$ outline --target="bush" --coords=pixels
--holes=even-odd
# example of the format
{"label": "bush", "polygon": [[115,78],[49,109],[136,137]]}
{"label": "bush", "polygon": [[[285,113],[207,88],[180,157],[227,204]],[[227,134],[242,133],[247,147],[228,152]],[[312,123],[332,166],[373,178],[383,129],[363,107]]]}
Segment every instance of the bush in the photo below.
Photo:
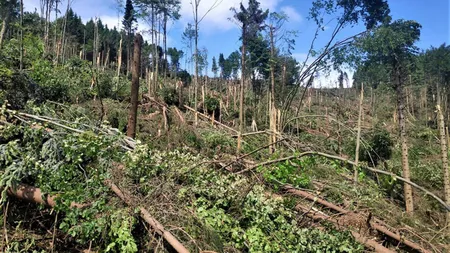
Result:
{"label": "bush", "polygon": [[208,111],[208,113],[211,112],[211,113],[216,110],[219,109],[220,109],[220,103],[218,99],[210,96],[206,96],[205,99],[205,105]]}
{"label": "bush", "polygon": [[163,87],[159,92],[159,96],[163,99],[166,104],[170,106],[173,105],[177,106],[179,105],[178,94],[177,90],[175,88],[169,87]]}
{"label": "bush", "polygon": [[9,106],[10,104],[9,108],[17,110],[18,109],[23,109],[28,101],[31,100],[42,101],[42,92],[37,85],[30,80],[25,74],[14,71],[4,67],[5,66],[0,65],[0,104],[3,104],[7,99]]}
{"label": "bush", "polygon": [[[365,145],[361,145],[359,152],[360,161],[368,162],[370,166],[376,166],[380,163],[378,162],[388,160],[392,157],[392,150],[393,142],[388,131],[384,129],[375,128],[372,132],[364,136],[363,140],[366,140]],[[347,153],[355,155],[356,140],[354,138],[349,144],[348,142],[345,148]]]}

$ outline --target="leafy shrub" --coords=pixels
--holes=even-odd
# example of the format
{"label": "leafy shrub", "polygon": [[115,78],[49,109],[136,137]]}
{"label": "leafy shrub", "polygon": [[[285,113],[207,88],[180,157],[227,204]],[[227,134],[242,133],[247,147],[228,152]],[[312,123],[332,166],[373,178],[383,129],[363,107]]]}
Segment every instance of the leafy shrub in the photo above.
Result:
{"label": "leafy shrub", "polygon": [[179,78],[182,82],[186,84],[190,84],[192,80],[192,78],[190,74],[186,70],[182,70],[177,73],[177,78]]}
{"label": "leafy shrub", "polygon": [[14,71],[4,67],[5,66],[0,65],[0,104],[2,104],[7,100],[10,105],[9,108],[14,109],[23,109],[29,100],[33,100],[42,101],[42,92],[39,87],[28,78],[25,74]]}
{"label": "leafy shrub", "polygon": [[174,105],[178,106],[179,102],[178,97],[178,93],[176,89],[171,87],[164,87],[159,91],[159,95],[164,101],[168,106]]}
{"label": "leafy shrub", "polygon": [[205,105],[208,111],[208,113],[213,113],[211,112],[215,111],[220,108],[220,103],[218,99],[210,96],[206,96],[205,99]]}
{"label": "leafy shrub", "polygon": [[268,181],[277,185],[281,183],[284,184],[290,184],[296,187],[306,188],[310,186],[311,180],[309,176],[300,171],[305,168],[303,160],[294,160],[292,161],[288,161],[281,163],[277,163],[275,167],[271,169],[261,169],[263,172],[264,178]]}
{"label": "leafy shrub", "polygon": [[[111,222],[118,222],[110,220],[108,214],[112,207],[107,202],[107,195],[108,189],[103,182],[107,176],[107,171],[110,162],[118,157],[113,144],[117,138],[110,136],[100,136],[90,132],[86,132],[82,134],[63,134],[53,135],[46,132],[44,128],[38,129],[16,126],[2,128],[0,135],[8,142],[0,145],[0,159],[1,177],[0,186],[4,189],[20,182],[39,187],[45,194],[58,195],[55,211],[66,213],[59,221],[58,227],[65,233],[76,239],[78,243],[83,244],[93,241],[108,243],[110,239],[117,242],[115,235],[106,236],[105,232]],[[82,209],[69,207],[72,202],[83,203],[90,203],[91,205]]]}
{"label": "leafy shrub", "polygon": [[220,150],[222,151],[220,152],[234,152],[235,142],[229,135],[218,132],[209,131],[204,133],[203,132],[204,144],[205,144],[204,149],[208,151],[209,150],[213,152]]}
{"label": "leafy shrub", "polygon": [[[384,129],[376,128],[370,133],[365,135],[363,139],[366,140],[365,145],[362,144],[359,151],[360,161],[364,161],[368,162],[370,166],[376,166],[380,163],[378,162],[388,160],[392,157],[392,150],[393,142],[388,131]],[[352,139],[346,146],[346,152],[353,155],[355,154],[356,140]]]}

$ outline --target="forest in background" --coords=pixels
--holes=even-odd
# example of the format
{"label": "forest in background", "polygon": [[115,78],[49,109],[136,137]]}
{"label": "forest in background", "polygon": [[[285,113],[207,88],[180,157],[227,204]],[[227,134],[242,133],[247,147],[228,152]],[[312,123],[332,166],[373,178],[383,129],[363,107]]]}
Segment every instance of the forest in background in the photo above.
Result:
{"label": "forest in background", "polygon": [[[448,252],[450,236],[450,172],[448,167],[450,47],[445,44],[422,51],[416,48],[422,25],[412,20],[392,20],[387,0],[354,1],[313,0],[308,17],[318,28],[305,61],[299,63],[292,55],[298,33],[285,29],[288,15],[262,9],[256,0],[229,10],[240,29],[240,47],[227,56],[220,54],[209,63],[208,49],[198,45],[199,30],[206,13],[198,13],[200,5],[209,5],[213,10],[221,1],[192,0],[193,21],[180,36],[188,51],[167,46],[167,25],[180,18],[180,0],[128,0],[117,5],[124,10],[120,29],[106,27],[100,19],[92,19],[85,24],[71,7],[71,0],[66,7],[59,0],[40,0],[41,12],[23,12],[23,0],[0,0],[0,163],[2,198],[2,252],[13,252],[352,252],[372,250],[379,252]],[[323,48],[314,47],[318,34],[328,24],[324,17],[331,14],[337,17],[330,38]],[[340,72],[334,88],[313,88],[315,78],[333,70]],[[360,23],[366,30],[347,38],[340,39],[343,30]],[[138,21],[150,24],[150,42],[135,31]],[[347,88],[349,68],[354,70],[353,87]]]}

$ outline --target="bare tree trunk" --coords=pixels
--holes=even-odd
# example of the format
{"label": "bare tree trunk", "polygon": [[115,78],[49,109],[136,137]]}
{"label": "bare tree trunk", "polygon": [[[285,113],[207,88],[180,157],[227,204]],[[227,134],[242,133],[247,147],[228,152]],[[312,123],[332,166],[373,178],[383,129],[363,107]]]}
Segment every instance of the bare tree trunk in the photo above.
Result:
{"label": "bare tree trunk", "polygon": [[360,146],[361,130],[361,118],[363,110],[363,105],[364,91],[364,87],[362,83],[361,85],[361,92],[360,97],[359,114],[358,118],[357,135],[356,145],[355,156],[355,160],[356,166],[354,166],[354,181],[357,182],[358,180],[358,173],[359,153]]}
{"label": "bare tree trunk", "polygon": [[269,126],[272,133],[269,137],[269,144],[274,144],[269,146],[269,153],[272,154],[275,152],[275,147],[274,142],[275,144],[277,140],[276,131],[276,116],[275,93],[275,70],[273,61],[274,59],[275,54],[274,35],[274,27],[270,26],[270,32],[271,54],[270,72],[271,78],[271,87],[269,97]]}
{"label": "bare tree trunk", "polygon": [[46,0],[45,3],[45,18],[44,37],[44,55],[48,52],[49,42],[49,32],[50,18],[50,14],[52,2],[52,0]]}
{"label": "bare tree trunk", "polygon": [[57,31],[58,25],[57,27],[58,13],[58,6],[59,0],[56,0],[55,3],[55,24],[54,31],[53,48],[55,49],[53,49],[56,54],[57,51]]}
{"label": "bare tree trunk", "polygon": [[[161,61],[160,63],[159,48],[157,52],[156,70],[155,74],[157,87],[161,89],[162,88],[161,83],[160,83],[158,78],[160,73],[159,72]],[[158,23],[158,33],[156,34],[157,44],[157,45],[161,47],[161,33],[160,35],[161,27],[161,20],[159,20]]]}
{"label": "bare tree trunk", "polygon": [[[440,138],[441,150],[442,165],[444,177],[444,197],[447,204],[450,204],[450,173],[448,163],[448,140],[446,134],[444,118],[440,105],[438,100],[438,104],[436,107],[438,115],[439,123]],[[446,222],[447,226],[449,229],[446,231],[450,231],[450,216],[450,212],[446,212]]]}
{"label": "bare tree trunk", "polygon": [[195,16],[194,15],[195,31],[195,68],[194,89],[194,102],[195,114],[194,125],[197,126],[198,124],[197,102],[198,100],[198,76],[199,72],[198,53],[198,22],[199,24],[198,15],[198,8],[200,0],[195,0],[195,8],[194,12]]}
{"label": "bare tree trunk", "polygon": [[104,61],[103,70],[105,70],[109,64],[110,53],[110,49],[108,46],[107,51]]}
{"label": "bare tree trunk", "polygon": [[[405,94],[402,80],[401,79],[401,74],[398,66],[396,69],[396,77],[397,81],[396,86],[397,97],[398,117],[400,136],[402,151],[402,161],[403,177],[408,180],[410,180],[410,174],[408,154],[408,148],[406,131],[405,108]],[[410,185],[405,183],[404,186],[404,192],[406,211],[407,213],[411,213],[414,211],[413,198],[412,188]]]}
{"label": "bare tree trunk", "polygon": [[[20,70],[23,70],[23,58],[24,54],[23,37],[23,4],[23,0],[21,0],[20,3],[20,38]],[[1,49],[1,45],[0,47]]]}
{"label": "bare tree trunk", "polygon": [[0,33],[0,49],[2,48],[4,39],[5,38],[6,32],[10,19],[10,14],[11,13],[7,12],[2,24],[2,27]]}
{"label": "bare tree trunk", "polygon": [[136,34],[134,41],[134,55],[132,73],[131,96],[131,105],[129,115],[127,131],[127,137],[135,138],[136,134],[137,116],[138,103],[139,83],[141,59],[141,51],[142,37],[140,34]]}
{"label": "bare tree trunk", "polygon": [[[164,53],[164,85],[166,85],[167,71],[167,35],[167,22],[168,16],[167,18],[167,14],[168,13],[164,13],[163,28],[163,35]],[[165,11],[167,12],[167,10]]]}
{"label": "bare tree trunk", "polygon": [[159,58],[157,45],[156,38],[156,27],[155,23],[156,19],[156,13],[154,4],[151,5],[152,13],[152,21],[151,19],[152,27],[152,40],[153,48],[152,67],[152,73],[153,93],[156,94],[157,81],[157,77],[155,75],[157,67],[156,68],[156,63],[158,56]]}
{"label": "bare tree trunk", "polygon": [[132,31],[128,30],[127,35],[127,66],[126,75],[128,76],[131,70],[131,56],[132,52],[131,47],[131,32]]}
{"label": "bare tree trunk", "polygon": [[121,35],[120,41],[119,44],[118,56],[117,75],[118,79],[120,75],[120,73],[122,62],[122,44],[123,40],[122,37],[122,33]]}
{"label": "bare tree trunk", "polygon": [[245,25],[243,25],[242,32],[242,38],[241,59],[241,73],[240,88],[239,109],[239,131],[237,143],[237,154],[239,154],[241,149],[242,136],[244,129],[244,101],[245,79],[245,64],[246,42],[245,37],[246,33],[246,29]]}
{"label": "bare tree trunk", "polygon": [[[71,0],[68,0],[67,3],[67,7],[65,16],[64,21],[64,25],[63,30],[61,43],[62,55],[62,62],[64,65],[65,61],[66,43],[66,33],[67,25],[68,13],[70,8],[70,4]],[[95,26],[97,35],[96,37],[98,42],[98,33],[97,20]]]}

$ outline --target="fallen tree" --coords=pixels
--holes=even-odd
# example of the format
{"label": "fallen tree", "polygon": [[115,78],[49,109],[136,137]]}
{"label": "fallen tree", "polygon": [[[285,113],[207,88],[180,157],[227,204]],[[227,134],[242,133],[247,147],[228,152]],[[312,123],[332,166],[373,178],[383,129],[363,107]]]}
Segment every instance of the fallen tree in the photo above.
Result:
{"label": "fallen tree", "polygon": [[[432,253],[419,245],[411,241],[404,238],[400,235],[392,232],[384,226],[379,224],[381,221],[374,219],[376,221],[369,221],[368,224],[372,228],[383,234],[384,234],[396,240],[400,243],[405,245],[410,248],[417,251],[427,253]],[[351,212],[334,204],[322,199],[315,196],[310,193],[303,191],[287,186],[283,188],[288,192],[288,193],[303,197],[314,202],[326,207],[341,214],[346,214]]]}
{"label": "fallen tree", "polygon": [[[355,240],[369,248],[373,249],[377,252],[382,253],[393,253],[395,252],[383,246],[379,243],[373,240],[366,237],[359,233],[354,231],[350,231],[353,236]],[[340,224],[339,223],[337,219],[331,217],[324,214],[312,213],[311,210],[300,205],[297,205],[295,209],[298,211],[302,212],[307,216],[312,219],[316,221],[327,221],[331,222],[336,225]],[[335,226],[338,228],[339,230],[339,226]],[[341,230],[343,230],[342,227]]]}
{"label": "fallen tree", "polygon": [[[286,157],[274,160],[271,160],[257,164],[253,166],[235,173],[240,174],[256,169],[256,168],[290,160],[298,159],[307,156],[314,156],[314,155],[323,157],[334,160],[338,160],[349,164],[355,166],[359,166],[355,162],[345,158],[339,156],[327,154],[325,153],[313,151],[307,151],[300,154]],[[398,180],[408,184],[412,186],[417,189],[418,189],[434,198],[436,200],[445,208],[447,212],[450,212],[450,207],[447,203],[437,196],[428,190],[421,186],[420,186],[413,182],[397,175],[393,173],[381,170],[366,166],[360,166],[369,171],[379,174],[387,175]]]}
{"label": "fallen tree", "polygon": [[[40,188],[35,187],[23,184],[19,184],[18,186],[12,187],[7,188],[6,191],[9,195],[26,201],[51,207],[56,207],[56,199],[59,196],[51,196],[43,197],[43,194]],[[82,204],[74,202],[71,202],[70,207],[73,208],[82,208],[92,205],[90,204]]]}

